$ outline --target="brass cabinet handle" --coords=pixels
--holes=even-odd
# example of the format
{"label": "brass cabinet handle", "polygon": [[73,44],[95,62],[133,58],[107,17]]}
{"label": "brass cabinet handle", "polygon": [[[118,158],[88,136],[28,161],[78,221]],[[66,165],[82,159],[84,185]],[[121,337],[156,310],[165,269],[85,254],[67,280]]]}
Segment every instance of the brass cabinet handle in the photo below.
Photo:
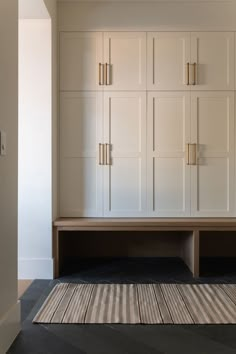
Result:
{"label": "brass cabinet handle", "polygon": [[99,63],[99,85],[101,85],[99,86],[104,85],[104,73],[103,75],[104,69],[104,65],[101,63]]}
{"label": "brass cabinet handle", "polygon": [[197,65],[196,61],[193,65],[194,75],[194,81],[193,85],[196,85],[197,83]]}
{"label": "brass cabinet handle", "polygon": [[187,160],[187,165],[197,165],[197,144],[186,144],[188,145]]}
{"label": "brass cabinet handle", "polygon": [[104,153],[104,165],[107,165],[107,147],[106,149],[107,144],[104,144],[104,151],[103,149]]}
{"label": "brass cabinet handle", "polygon": [[103,165],[104,164],[103,149],[103,144],[99,143],[99,165]]}
{"label": "brass cabinet handle", "polygon": [[194,85],[194,66],[193,64],[189,64],[189,83],[190,85]]}
{"label": "brass cabinet handle", "polygon": [[189,85],[189,64],[190,66],[189,61],[186,65],[186,85]]}
{"label": "brass cabinet handle", "polygon": [[110,64],[106,63],[104,64],[105,66],[104,75],[104,79],[105,85],[110,85],[110,66],[111,68]]}
{"label": "brass cabinet handle", "polygon": [[189,159],[190,149],[190,144],[186,144],[186,160],[187,160],[186,164],[189,165],[190,165]]}
{"label": "brass cabinet handle", "polygon": [[105,84],[110,85],[110,68],[111,68],[110,64],[106,64],[107,78],[107,83]]}
{"label": "brass cabinet handle", "polygon": [[197,165],[197,144],[195,143],[196,144],[191,144],[192,148],[192,155],[191,153],[192,157],[192,161],[193,160],[191,164],[193,165]]}
{"label": "brass cabinet handle", "polygon": [[105,68],[103,71],[103,77],[104,85],[107,85],[107,63],[102,65],[106,67]]}
{"label": "brass cabinet handle", "polygon": [[111,164],[110,149],[110,144],[105,144],[105,149],[106,161],[106,165],[110,165]]}
{"label": "brass cabinet handle", "polygon": [[112,145],[105,143],[107,144],[103,144],[99,143],[99,165],[111,165],[110,147]]}
{"label": "brass cabinet handle", "polygon": [[187,160],[186,164],[189,165],[197,165],[197,145],[196,143],[194,144],[186,144],[186,160]]}
{"label": "brass cabinet handle", "polygon": [[197,83],[197,64],[196,62],[194,63],[189,65],[190,70],[188,71],[190,71],[189,78],[189,84],[192,85],[196,85]]}

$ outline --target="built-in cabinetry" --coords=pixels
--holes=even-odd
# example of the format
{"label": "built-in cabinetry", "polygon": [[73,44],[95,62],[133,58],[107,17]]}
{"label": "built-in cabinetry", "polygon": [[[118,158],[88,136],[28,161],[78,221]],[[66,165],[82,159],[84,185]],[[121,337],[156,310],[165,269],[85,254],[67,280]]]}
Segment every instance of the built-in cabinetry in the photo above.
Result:
{"label": "built-in cabinetry", "polygon": [[149,215],[158,216],[233,216],[234,208],[234,93],[227,91],[195,91],[191,93],[182,91],[162,92],[148,92],[148,122],[147,175],[148,211]]}
{"label": "built-in cabinetry", "polygon": [[107,33],[95,32],[62,32],[60,35],[60,91],[81,91],[91,90],[102,91],[107,90],[111,91],[120,90],[146,90],[146,32],[111,32]]}
{"label": "built-in cabinetry", "polygon": [[234,32],[228,32],[103,32],[60,32],[60,216],[70,217],[105,216],[135,217],[142,216],[207,216],[235,216],[235,183],[234,162],[235,158],[234,97]]}
{"label": "built-in cabinetry", "polygon": [[157,32],[157,33],[147,33],[147,58],[148,90],[189,90],[193,91],[204,90],[234,90],[234,32]]}

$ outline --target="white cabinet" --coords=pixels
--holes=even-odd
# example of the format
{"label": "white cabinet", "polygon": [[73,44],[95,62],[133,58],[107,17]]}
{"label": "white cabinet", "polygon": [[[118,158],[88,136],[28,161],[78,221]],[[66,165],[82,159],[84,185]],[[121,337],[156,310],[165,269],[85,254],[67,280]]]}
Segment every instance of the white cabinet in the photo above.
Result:
{"label": "white cabinet", "polygon": [[146,90],[146,32],[106,32],[104,35],[104,63],[109,65],[107,70],[109,78],[108,81],[108,85],[104,85],[104,89],[109,90]]}
{"label": "white cabinet", "polygon": [[235,211],[234,206],[235,192],[234,161],[235,141],[234,137],[235,133],[234,126],[234,92],[196,92],[191,95],[191,139],[192,143],[196,143],[197,150],[196,152],[197,156],[196,165],[191,166],[191,212],[193,216],[233,216]]}
{"label": "white cabinet", "polygon": [[98,90],[102,90],[102,87],[99,83],[99,66],[103,61],[103,34],[100,32],[62,32],[60,35],[60,91]]}
{"label": "white cabinet", "polygon": [[117,92],[104,94],[104,113],[103,109],[103,94],[94,92],[78,93],[61,93],[60,125],[60,216],[84,217],[93,216],[135,216],[144,215],[146,208],[146,94],[141,92]]}
{"label": "white cabinet", "polygon": [[100,90],[146,90],[146,32],[105,32],[104,34],[100,32],[62,32],[60,35],[60,91]]}
{"label": "white cabinet", "polygon": [[234,90],[234,32],[196,32],[191,34],[191,62],[196,64],[196,84],[191,87],[194,90]]}
{"label": "white cabinet", "polygon": [[62,32],[60,38],[60,216],[71,217],[105,216],[110,217],[130,217],[149,216],[153,217],[222,216],[235,216],[235,139],[234,116],[234,32],[201,32],[197,33],[183,32],[150,33],[138,32]]}
{"label": "white cabinet", "polygon": [[148,213],[153,216],[190,216],[190,167],[186,163],[185,153],[186,149],[186,144],[190,142],[190,94],[187,92],[150,92],[148,96],[148,167],[147,171],[148,177]]}
{"label": "white cabinet", "polygon": [[147,50],[147,66],[148,70],[147,74],[148,86],[148,90],[189,90],[190,86],[186,84],[187,80],[186,64],[190,62],[190,33],[182,32],[157,32],[152,33],[148,33]]}
{"label": "white cabinet", "polygon": [[146,93],[140,92],[107,92],[104,96],[104,141],[109,144],[110,152],[110,164],[104,167],[104,216],[140,216],[145,214],[146,210]]}
{"label": "white cabinet", "polygon": [[234,176],[234,92],[211,92],[195,92],[191,94],[191,106],[190,102],[190,94],[186,92],[151,92],[148,96],[148,106],[149,110],[148,121],[148,211],[155,216],[196,216],[202,217],[211,216],[234,216],[234,191],[235,187]]}
{"label": "white cabinet", "polygon": [[102,141],[103,136],[102,127],[102,94],[94,92],[66,93],[60,94],[60,215],[67,217],[75,217],[102,216],[103,184],[103,168],[99,165],[98,146],[99,142]]}
{"label": "white cabinet", "polygon": [[176,32],[158,33],[148,33],[148,90],[234,90],[234,32],[196,32],[188,33]]}
{"label": "white cabinet", "polygon": [[[91,216],[136,216],[143,215],[146,210],[146,92],[137,92],[146,89],[146,32],[109,32],[105,33],[87,32],[68,32],[60,34],[60,191],[60,216],[84,217]],[[109,154],[109,166],[106,162]]]}

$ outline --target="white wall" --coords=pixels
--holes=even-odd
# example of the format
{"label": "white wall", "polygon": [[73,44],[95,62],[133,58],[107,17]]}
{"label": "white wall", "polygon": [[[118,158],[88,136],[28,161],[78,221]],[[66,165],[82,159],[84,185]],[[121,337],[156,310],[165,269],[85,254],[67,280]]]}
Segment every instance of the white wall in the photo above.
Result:
{"label": "white wall", "polygon": [[17,51],[18,41],[18,0],[1,0],[0,3],[0,69],[0,130],[4,130],[7,135],[7,156],[0,156],[0,278],[1,282],[0,289],[0,354],[6,353],[5,352],[19,331],[20,311],[20,306],[17,302],[17,138],[17,114],[18,106],[17,102],[18,90],[18,55]]}
{"label": "white wall", "polygon": [[58,135],[57,112],[57,53],[57,0],[43,0],[46,6],[51,19],[51,27],[52,49],[51,47],[52,53],[52,84],[51,88],[52,96],[52,218],[54,221],[58,214],[58,180],[57,182],[58,174],[58,156],[57,152],[58,142]]}
{"label": "white wall", "polygon": [[52,278],[53,274],[52,243],[52,221],[57,215],[57,81],[57,0],[19,0],[20,5],[19,18],[20,16],[19,28],[19,117],[19,222],[18,229],[19,233],[18,262],[19,267],[18,272],[19,279],[28,278]]}
{"label": "white wall", "polygon": [[[46,7],[43,0],[19,0],[19,18],[22,19],[39,19],[48,18],[50,17]],[[53,0],[46,0],[49,1],[55,1]]]}
{"label": "white wall", "polygon": [[147,1],[133,3],[129,1],[125,2],[120,1],[116,2],[111,1],[105,2],[94,1],[94,3],[89,1],[80,3],[66,1],[58,2],[58,23],[59,29],[65,31],[88,30],[97,30],[101,31],[112,30],[143,30],[150,31],[154,30],[167,31],[182,31],[189,30],[193,31],[222,30],[236,30],[236,1],[187,1],[166,1],[157,2]]}
{"label": "white wall", "polygon": [[52,134],[52,68],[51,63],[52,57],[51,23],[50,19],[19,20],[19,181],[19,195],[18,206],[19,214],[18,231],[19,235],[18,256],[18,263],[19,267],[18,274],[19,279],[52,278],[53,274],[52,245]]}

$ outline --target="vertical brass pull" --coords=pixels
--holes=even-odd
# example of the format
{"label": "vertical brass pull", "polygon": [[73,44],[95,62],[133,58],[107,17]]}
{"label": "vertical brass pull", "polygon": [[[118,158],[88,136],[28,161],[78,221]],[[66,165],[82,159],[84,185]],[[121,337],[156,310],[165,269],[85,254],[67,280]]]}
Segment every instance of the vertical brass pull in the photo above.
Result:
{"label": "vertical brass pull", "polygon": [[188,151],[187,156],[188,154],[187,162],[188,160],[187,165],[197,165],[197,144],[188,144]]}
{"label": "vertical brass pull", "polygon": [[106,148],[107,144],[104,144],[104,150],[103,148],[104,158],[104,165],[107,165],[107,146]]}
{"label": "vertical brass pull", "polygon": [[196,144],[191,144],[192,146],[192,155],[191,153],[192,157],[192,165],[197,165],[197,144],[195,143]]}
{"label": "vertical brass pull", "polygon": [[106,63],[106,85],[110,85],[110,64]]}
{"label": "vertical brass pull", "polygon": [[106,67],[105,68],[103,71],[103,77],[104,85],[107,85],[107,63],[102,65]]}
{"label": "vertical brass pull", "polygon": [[106,165],[110,165],[111,164],[110,153],[110,144],[105,144],[106,146],[105,151],[106,149],[106,154],[105,152],[106,156]]}
{"label": "vertical brass pull", "polygon": [[194,81],[193,85],[196,85],[197,83],[197,65],[196,61],[193,65],[194,75]]}
{"label": "vertical brass pull", "polygon": [[104,79],[103,70],[104,72],[103,64],[99,63],[99,85],[104,85]]}
{"label": "vertical brass pull", "polygon": [[110,85],[110,68],[111,68],[110,64],[106,63],[103,65],[105,65],[104,76],[104,84],[106,85]]}
{"label": "vertical brass pull", "polygon": [[190,85],[196,85],[197,83],[197,64],[196,62],[192,64],[190,64],[190,68],[189,81]]}
{"label": "vertical brass pull", "polygon": [[[102,69],[102,65],[103,64],[99,63],[99,85],[102,85],[102,80],[101,82],[102,78],[101,80],[102,72],[101,74]],[[99,145],[100,147],[100,144]]]}
{"label": "vertical brass pull", "polygon": [[186,74],[185,72],[186,78],[186,85],[189,85],[189,61],[186,65]]}
{"label": "vertical brass pull", "polygon": [[103,149],[103,144],[99,143],[99,165],[104,165]]}
{"label": "vertical brass pull", "polygon": [[190,85],[194,85],[194,66],[193,64],[189,64],[189,83]]}
{"label": "vertical brass pull", "polygon": [[190,165],[189,159],[190,151],[190,144],[186,144],[186,160],[187,160],[186,164],[189,165]]}

